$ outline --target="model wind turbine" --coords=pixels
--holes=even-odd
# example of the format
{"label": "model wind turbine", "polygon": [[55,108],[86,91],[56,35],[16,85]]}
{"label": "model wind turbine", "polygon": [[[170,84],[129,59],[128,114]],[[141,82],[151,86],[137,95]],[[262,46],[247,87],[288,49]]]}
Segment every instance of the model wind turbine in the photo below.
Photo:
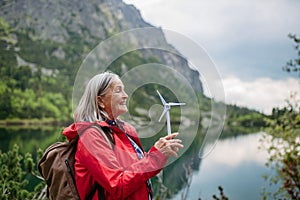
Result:
{"label": "model wind turbine", "polygon": [[157,89],[157,92],[159,96],[164,107],[164,111],[163,112],[159,119],[159,123],[160,122],[162,118],[166,113],[167,125],[167,132],[169,136],[171,133],[171,129],[170,114],[169,109],[170,111],[171,106],[176,106],[185,105],[185,103],[179,103],[169,102],[168,104],[159,92]]}

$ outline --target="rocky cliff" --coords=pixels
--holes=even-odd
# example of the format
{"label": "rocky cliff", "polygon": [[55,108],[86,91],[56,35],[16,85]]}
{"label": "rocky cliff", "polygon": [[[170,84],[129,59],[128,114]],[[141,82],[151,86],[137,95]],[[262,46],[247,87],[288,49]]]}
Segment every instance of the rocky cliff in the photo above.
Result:
{"label": "rocky cliff", "polygon": [[[70,65],[72,65],[72,74],[75,75],[79,65],[82,60],[97,44],[115,34],[133,29],[153,26],[143,20],[139,12],[134,6],[126,4],[120,0],[74,0],[70,1],[60,0],[55,0],[51,1],[45,0],[11,0],[1,2],[0,16],[4,18],[16,32],[15,37],[19,43],[18,48],[19,49],[18,56],[23,62],[40,65],[44,68],[60,69],[66,66],[69,72]],[[195,90],[203,92],[198,72],[191,69],[188,65],[184,57],[157,50],[148,50],[144,51],[140,51],[141,57],[147,59],[151,56],[155,55],[156,59],[161,63],[169,66],[173,66],[188,79]],[[168,44],[161,29],[157,28],[156,35],[150,40],[142,40],[136,36],[130,38],[137,43],[158,43],[163,44],[179,54],[172,46]],[[35,49],[30,48],[30,43],[23,42],[26,40],[35,43]],[[152,44],[138,44],[141,46]],[[101,52],[105,55],[109,52]]]}

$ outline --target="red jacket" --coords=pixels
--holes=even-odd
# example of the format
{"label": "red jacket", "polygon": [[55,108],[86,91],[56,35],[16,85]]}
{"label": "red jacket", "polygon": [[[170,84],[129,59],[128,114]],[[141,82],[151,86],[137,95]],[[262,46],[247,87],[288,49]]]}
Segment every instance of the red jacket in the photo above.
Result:
{"label": "red jacket", "polygon": [[[96,123],[86,122],[79,122],[64,129],[63,134],[67,137],[70,142],[77,134],[83,132],[79,137],[75,159],[75,176],[77,188],[81,199],[84,199],[89,192],[96,181],[105,189],[105,196],[107,200],[113,200],[111,199],[122,200],[120,199],[141,200],[148,199],[148,189],[146,183],[147,180],[159,173],[166,163],[168,158],[165,156],[153,146],[145,156],[139,160],[136,153],[124,131],[141,147],[141,143],[135,130],[132,126],[127,123],[123,124],[123,131],[116,126],[112,126],[103,121],[96,124],[102,127],[109,127],[112,131],[112,135],[115,141],[114,148],[107,142],[99,131],[95,128],[88,128]],[[92,199],[97,200],[98,194],[97,191]]]}

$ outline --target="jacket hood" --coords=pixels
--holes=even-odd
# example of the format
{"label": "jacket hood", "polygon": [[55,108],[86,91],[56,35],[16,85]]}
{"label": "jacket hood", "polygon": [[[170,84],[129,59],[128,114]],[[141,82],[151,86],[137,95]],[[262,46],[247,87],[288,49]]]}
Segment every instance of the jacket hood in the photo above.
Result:
{"label": "jacket hood", "polygon": [[75,137],[86,129],[93,125],[97,124],[97,125],[102,127],[104,126],[108,126],[108,124],[104,121],[100,122],[77,122],[72,124],[64,129],[62,133],[68,140],[69,141],[70,141],[75,138]]}

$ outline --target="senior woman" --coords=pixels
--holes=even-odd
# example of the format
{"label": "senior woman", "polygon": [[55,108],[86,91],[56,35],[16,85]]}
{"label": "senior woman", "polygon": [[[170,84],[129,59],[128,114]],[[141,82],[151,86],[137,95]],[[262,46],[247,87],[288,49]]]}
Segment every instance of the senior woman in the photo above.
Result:
{"label": "senior woman", "polygon": [[175,133],[161,138],[152,146],[148,152],[144,152],[137,134],[134,127],[128,123],[121,120],[119,116],[127,111],[126,101],[128,97],[124,90],[124,86],[118,75],[108,72],[104,72],[93,77],[88,83],[79,104],[74,113],[75,123],[64,129],[63,134],[67,137],[69,141],[76,137],[78,133],[80,134],[75,157],[75,176],[76,184],[80,198],[85,199],[95,185],[99,184],[101,189],[92,194],[92,199],[100,199],[101,196],[113,200],[128,199],[132,200],[137,199],[153,199],[150,178],[158,174],[166,164],[170,155],[176,157],[179,149],[183,147],[180,140],[175,138],[179,133]]}

